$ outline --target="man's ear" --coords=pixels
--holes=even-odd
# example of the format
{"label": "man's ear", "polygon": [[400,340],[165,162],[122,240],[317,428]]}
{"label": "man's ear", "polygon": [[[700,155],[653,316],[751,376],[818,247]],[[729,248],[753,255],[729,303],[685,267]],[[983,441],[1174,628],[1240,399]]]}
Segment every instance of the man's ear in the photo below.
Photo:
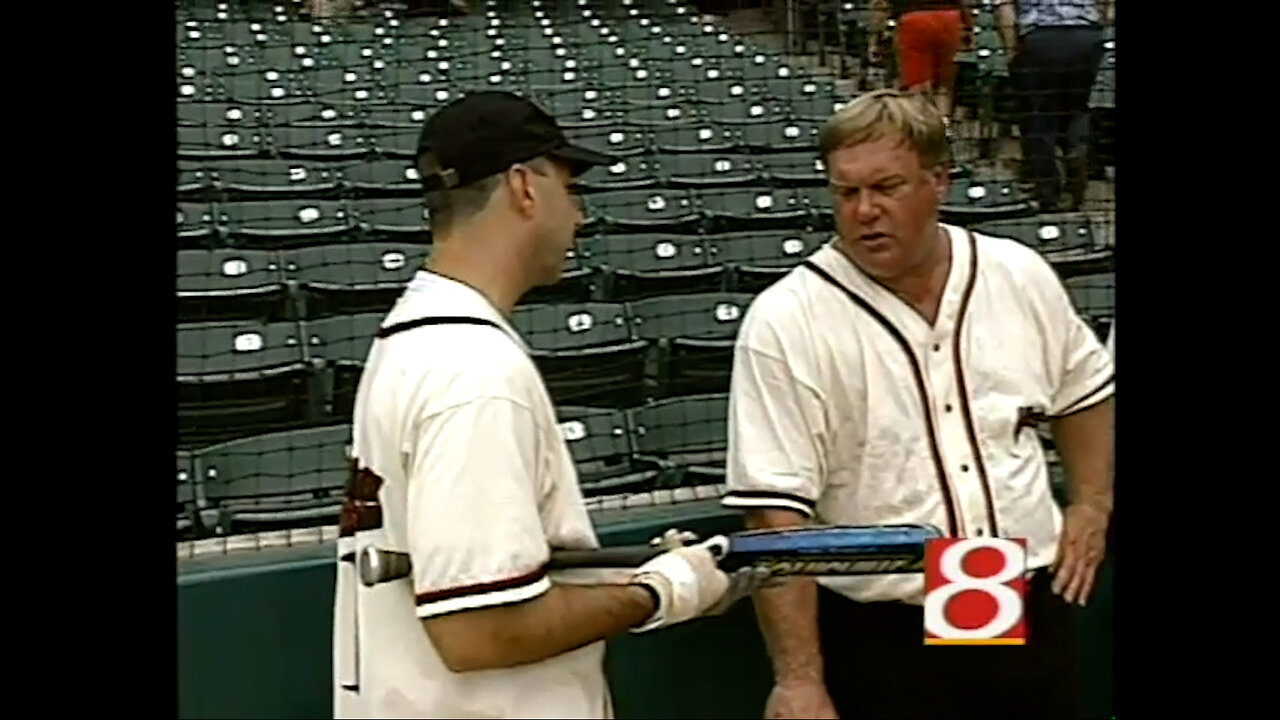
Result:
{"label": "man's ear", "polygon": [[529,172],[513,166],[506,171],[506,185],[509,196],[518,212],[525,215],[532,213],[535,189],[530,181]]}

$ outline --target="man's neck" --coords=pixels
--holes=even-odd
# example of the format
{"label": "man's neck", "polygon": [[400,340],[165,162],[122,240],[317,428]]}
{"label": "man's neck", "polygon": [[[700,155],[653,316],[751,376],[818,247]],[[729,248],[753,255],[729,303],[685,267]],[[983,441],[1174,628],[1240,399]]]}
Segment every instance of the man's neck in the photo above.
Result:
{"label": "man's neck", "polygon": [[[876,280],[881,284],[919,312],[931,326],[935,322],[950,271],[952,254],[949,234],[939,225],[936,229],[938,240],[934,250],[914,269],[896,278]],[[852,262],[852,256],[846,255]]]}
{"label": "man's neck", "polygon": [[506,253],[488,249],[484,243],[487,238],[475,237],[471,238],[455,236],[436,244],[430,256],[424,264],[424,269],[468,286],[486,298],[490,304],[505,317],[510,317],[518,301],[528,291],[515,266],[518,262],[509,249]]}

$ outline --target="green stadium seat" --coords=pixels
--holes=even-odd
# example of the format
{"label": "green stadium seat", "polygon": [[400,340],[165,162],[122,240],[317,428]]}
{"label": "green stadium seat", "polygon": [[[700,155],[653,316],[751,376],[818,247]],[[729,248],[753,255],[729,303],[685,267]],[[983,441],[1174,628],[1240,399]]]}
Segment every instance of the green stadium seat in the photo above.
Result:
{"label": "green stadium seat", "polygon": [[345,186],[356,195],[361,197],[420,196],[422,192],[421,178],[414,163],[403,159],[391,159],[350,163],[339,169]]}
{"label": "green stadium seat", "polygon": [[728,392],[732,367],[733,347],[741,320],[754,296],[746,293],[708,293],[704,294],[658,297],[632,302],[630,308],[637,336],[652,343],[657,350],[657,397],[665,397]]}
{"label": "green stadium seat", "polygon": [[786,150],[805,150],[817,148],[817,136],[821,123],[813,120],[795,119],[776,119],[767,122],[749,123],[740,126],[743,144],[756,150],[771,152]]}
{"label": "green stadium seat", "polygon": [[373,198],[352,200],[350,205],[354,218],[366,240],[406,242],[426,244],[429,228],[423,201],[420,196],[399,198]]}
{"label": "green stadium seat", "polygon": [[600,298],[602,294],[603,274],[600,269],[586,262],[581,258],[577,249],[572,249],[566,253],[565,265],[560,278],[554,285],[537,287],[526,293],[518,302],[522,305],[567,304],[589,302]]}
{"label": "green stadium seat", "polygon": [[394,158],[408,160],[415,160],[417,156],[417,146],[421,130],[420,126],[416,128],[404,127],[388,128],[384,127],[367,129],[364,134],[369,147],[375,156],[381,158]]}
{"label": "green stadium seat", "polygon": [[176,233],[179,249],[193,249],[211,246],[217,242],[218,235],[214,219],[214,205],[207,203],[178,202],[176,207],[177,223]]}
{"label": "green stadium seat", "polygon": [[293,311],[290,295],[281,275],[279,258],[274,251],[260,250],[218,249],[214,250],[178,250],[177,255],[177,279],[178,322],[187,323],[250,319],[271,322],[293,319]]}
{"label": "green stadium seat", "polygon": [[975,176],[966,178],[955,178],[951,180],[947,196],[943,201],[940,212],[943,221],[963,225],[995,220],[1027,217],[1034,214],[1035,207],[1029,196],[1020,189],[1014,180],[1007,178],[986,178]]}
{"label": "green stadium seat", "polygon": [[266,126],[268,121],[260,106],[240,103],[214,102],[187,102],[177,104],[177,118],[179,126],[203,127],[210,126],[242,127],[252,129],[256,129]]}
{"label": "green stadium seat", "polygon": [[633,338],[625,307],[622,303],[519,305],[512,315],[512,323],[530,347],[532,357],[542,374],[555,404],[624,408],[640,404],[644,398],[644,374],[647,343]]}
{"label": "green stadium seat", "polygon": [[239,159],[207,162],[205,168],[211,178],[214,188],[229,200],[263,200],[275,198],[335,198],[342,190],[341,177],[334,166],[314,161],[270,159],[266,160]]}
{"label": "green stadium seat", "polygon": [[202,127],[184,126],[177,126],[178,158],[187,159],[250,158],[259,156],[266,152],[268,140],[267,135],[260,129],[243,125],[210,124]]}
{"label": "green stadium seat", "polygon": [[279,261],[284,271],[284,277],[297,283],[302,295],[306,320],[370,312],[386,314],[402,293],[407,283],[422,266],[429,251],[428,246],[408,243],[356,243],[299,248],[282,252]]}
{"label": "green stadium seat", "polygon": [[358,115],[357,105],[346,103],[325,103],[310,101],[303,101],[294,103],[278,103],[265,106],[267,123],[275,127],[302,126],[351,126],[360,125],[362,118]]}
{"label": "green stadium seat", "polygon": [[195,454],[196,470],[200,475],[208,507],[206,514],[213,525],[223,534],[288,527],[301,527],[335,523],[342,505],[345,486],[350,475],[349,456],[351,426],[346,424],[258,435],[203,448]]}
{"label": "green stadium seat", "polygon": [[757,187],[726,188],[716,187],[693,190],[698,209],[708,218],[709,232],[721,232],[738,229],[747,230],[805,226],[810,219],[809,212],[802,200],[794,191],[785,188]]}
{"label": "green stadium seat", "polygon": [[780,101],[759,97],[743,97],[728,99],[710,107],[707,113],[712,121],[723,125],[739,127],[786,121],[788,117],[788,111]]}
{"label": "green stadium seat", "polygon": [[376,128],[408,128],[421,129],[429,115],[427,108],[418,105],[398,103],[387,103],[389,104],[369,105],[365,113],[364,120],[369,127]]}
{"label": "green stadium seat", "polygon": [[662,176],[669,186],[705,188],[753,184],[763,179],[752,156],[730,152],[716,153],[707,152],[663,155],[659,160]]}
{"label": "green stadium seat", "polygon": [[199,161],[183,160],[177,160],[177,178],[176,193],[179,200],[186,202],[207,202],[212,199],[214,188],[212,175],[206,170],[205,164]]}
{"label": "green stadium seat", "polygon": [[225,203],[217,205],[218,222],[232,243],[239,247],[279,248],[339,241],[356,229],[355,220],[343,201],[283,198],[278,200]]}
{"label": "green stadium seat", "polygon": [[664,399],[629,411],[638,461],[660,469],[663,478],[658,482],[663,486],[683,486],[717,484],[723,483],[727,436],[728,394],[709,394]]}
{"label": "green stadium seat", "polygon": [[222,78],[222,93],[231,102],[254,104],[277,102],[300,102],[310,98],[310,92],[300,72],[284,70],[277,68],[270,68],[252,72],[243,72]]}
{"label": "green stadium seat", "polygon": [[585,191],[629,190],[653,188],[659,184],[659,177],[653,156],[635,155],[628,157],[620,157],[616,163],[587,173],[578,180],[578,186]]}
{"label": "green stadium seat", "polygon": [[710,152],[726,152],[736,150],[740,144],[739,129],[705,121],[669,125],[653,129],[653,144],[656,150],[661,153]]}
{"label": "green stadium seat", "polygon": [[827,177],[825,167],[815,148],[810,150],[773,153],[757,155],[756,159],[765,177],[770,180],[785,183],[827,185]]}
{"label": "green stadium seat", "polygon": [[628,190],[594,193],[583,196],[587,220],[584,231],[652,232],[689,230],[695,229],[700,217],[692,196],[685,189],[660,189]]}
{"label": "green stadium seat", "polygon": [[313,415],[312,367],[305,357],[297,324],[293,322],[266,323],[253,321],[179,324],[177,330],[178,426],[180,446],[219,441],[284,427],[305,425]]}
{"label": "green stadium seat", "polygon": [[1094,274],[1114,268],[1114,251],[1105,241],[1089,216],[1082,212],[1076,212],[983,223],[973,226],[975,231],[1000,237],[1012,238],[1037,250],[1050,261],[1062,277]]}
{"label": "green stadium seat", "polygon": [[360,378],[377,331],[390,309],[389,305],[384,310],[327,317],[305,321],[301,330],[309,357],[323,365],[329,377],[324,416],[335,421],[345,421],[351,419]]}
{"label": "green stadium seat", "polygon": [[721,268],[708,266],[701,236],[695,235],[655,234],[619,234],[594,237],[582,243],[583,253],[587,261],[607,272],[607,297],[612,301],[624,301],[665,294],[682,294],[718,291],[724,286]]}
{"label": "green stadium seat", "polygon": [[275,150],[281,157],[333,161],[354,160],[369,156],[373,148],[364,130],[355,127],[335,126],[288,126],[274,129],[272,133],[272,143]]}
{"label": "green stadium seat", "polygon": [[640,490],[648,486],[656,475],[654,471],[634,468],[632,462],[634,452],[627,414],[617,409],[567,406],[555,408],[562,435],[574,460],[581,489],[586,497]]}
{"label": "green stadium seat", "polygon": [[772,284],[818,249],[829,239],[830,235],[819,232],[795,230],[734,233],[708,236],[705,242],[710,263],[723,264],[731,270],[731,288],[737,292],[755,294]]}

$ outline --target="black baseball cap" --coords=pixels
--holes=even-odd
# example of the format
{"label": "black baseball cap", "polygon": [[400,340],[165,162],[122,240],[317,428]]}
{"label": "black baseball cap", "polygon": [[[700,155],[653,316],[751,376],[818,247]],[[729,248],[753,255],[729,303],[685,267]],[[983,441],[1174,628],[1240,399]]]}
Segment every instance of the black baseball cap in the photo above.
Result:
{"label": "black baseball cap", "polygon": [[431,162],[420,163],[424,189],[428,191],[460,187],[504,171],[512,165],[546,155],[565,162],[575,177],[593,167],[618,162],[614,157],[571,144],[553,118],[532,102],[512,93],[497,91],[474,92],[441,108],[426,121],[419,139],[418,156],[431,155]]}

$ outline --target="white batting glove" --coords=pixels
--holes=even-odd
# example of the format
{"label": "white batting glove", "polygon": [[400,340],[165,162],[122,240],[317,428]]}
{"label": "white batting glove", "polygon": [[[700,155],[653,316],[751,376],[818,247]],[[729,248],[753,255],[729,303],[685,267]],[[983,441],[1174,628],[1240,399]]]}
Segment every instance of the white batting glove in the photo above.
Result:
{"label": "white batting glove", "polygon": [[630,582],[646,584],[654,590],[660,600],[655,613],[643,624],[631,631],[637,633],[674,625],[698,617],[718,604],[730,588],[730,577],[717,566],[717,557],[727,548],[728,540],[723,536],[716,536],[698,544],[669,550],[647,562],[636,570]]}

